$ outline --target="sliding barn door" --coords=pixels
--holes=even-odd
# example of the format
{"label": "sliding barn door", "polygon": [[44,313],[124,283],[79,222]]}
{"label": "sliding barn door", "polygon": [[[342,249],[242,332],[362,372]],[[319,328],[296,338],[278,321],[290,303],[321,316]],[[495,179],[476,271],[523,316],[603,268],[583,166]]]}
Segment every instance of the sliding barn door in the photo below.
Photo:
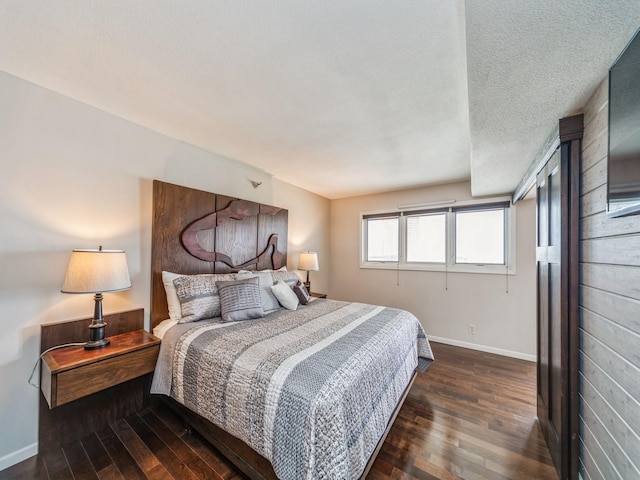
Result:
{"label": "sliding barn door", "polygon": [[560,151],[558,149],[547,165],[538,175],[537,181],[538,229],[537,261],[538,291],[538,419],[555,464],[561,463],[564,430],[563,421],[563,412],[568,394],[566,389],[568,385],[563,375],[567,368],[563,364],[562,318],[563,314],[562,295],[561,233],[562,227],[561,202],[562,189],[561,185],[562,173],[560,169]]}
{"label": "sliding barn door", "polygon": [[559,130],[560,144],[537,176],[537,247],[538,321],[538,393],[537,410],[540,426],[561,479],[577,479],[577,389],[578,259],[579,171],[582,130],[582,115],[578,121],[576,117],[561,120]]}

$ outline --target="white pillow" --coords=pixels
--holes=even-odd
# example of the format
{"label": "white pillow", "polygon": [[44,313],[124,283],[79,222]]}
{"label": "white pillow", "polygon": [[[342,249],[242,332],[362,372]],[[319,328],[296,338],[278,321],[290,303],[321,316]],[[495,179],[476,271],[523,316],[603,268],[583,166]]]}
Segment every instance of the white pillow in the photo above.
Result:
{"label": "white pillow", "polygon": [[285,308],[291,310],[296,310],[299,303],[298,297],[296,295],[288,284],[281,280],[280,279],[277,283],[270,287],[277,299],[280,304]]}
{"label": "white pillow", "polygon": [[175,279],[181,277],[182,275],[166,271],[162,271],[162,279],[166,293],[169,316],[171,320],[180,320],[182,317],[180,300],[177,295],[176,288],[173,282]]}

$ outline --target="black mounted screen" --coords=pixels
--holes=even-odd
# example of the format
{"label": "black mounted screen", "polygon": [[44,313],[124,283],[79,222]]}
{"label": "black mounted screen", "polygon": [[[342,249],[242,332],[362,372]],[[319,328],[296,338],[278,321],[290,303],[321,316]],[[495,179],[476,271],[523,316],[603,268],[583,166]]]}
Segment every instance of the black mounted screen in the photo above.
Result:
{"label": "black mounted screen", "polygon": [[630,42],[611,68],[609,72],[609,125],[608,178],[608,215],[614,217],[640,213],[640,30]]}

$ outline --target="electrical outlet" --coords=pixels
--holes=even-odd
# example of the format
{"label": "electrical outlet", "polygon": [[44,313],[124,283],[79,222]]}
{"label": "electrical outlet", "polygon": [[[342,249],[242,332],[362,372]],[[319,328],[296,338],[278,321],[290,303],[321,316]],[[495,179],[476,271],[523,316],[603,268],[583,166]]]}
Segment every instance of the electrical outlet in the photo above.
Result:
{"label": "electrical outlet", "polygon": [[468,333],[470,334],[474,334],[476,333],[475,326],[474,324],[469,324],[468,327]]}

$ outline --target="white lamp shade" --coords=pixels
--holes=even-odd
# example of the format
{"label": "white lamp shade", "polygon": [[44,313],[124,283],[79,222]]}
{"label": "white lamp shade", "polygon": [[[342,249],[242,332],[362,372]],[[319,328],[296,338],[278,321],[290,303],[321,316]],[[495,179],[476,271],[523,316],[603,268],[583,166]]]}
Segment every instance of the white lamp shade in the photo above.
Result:
{"label": "white lamp shade", "polygon": [[319,267],[317,253],[315,252],[301,252],[299,255],[298,269],[304,271],[318,271]]}
{"label": "white lamp shade", "polygon": [[131,287],[131,283],[125,254],[123,250],[101,250],[73,250],[61,291],[65,293],[101,293],[125,290]]}

